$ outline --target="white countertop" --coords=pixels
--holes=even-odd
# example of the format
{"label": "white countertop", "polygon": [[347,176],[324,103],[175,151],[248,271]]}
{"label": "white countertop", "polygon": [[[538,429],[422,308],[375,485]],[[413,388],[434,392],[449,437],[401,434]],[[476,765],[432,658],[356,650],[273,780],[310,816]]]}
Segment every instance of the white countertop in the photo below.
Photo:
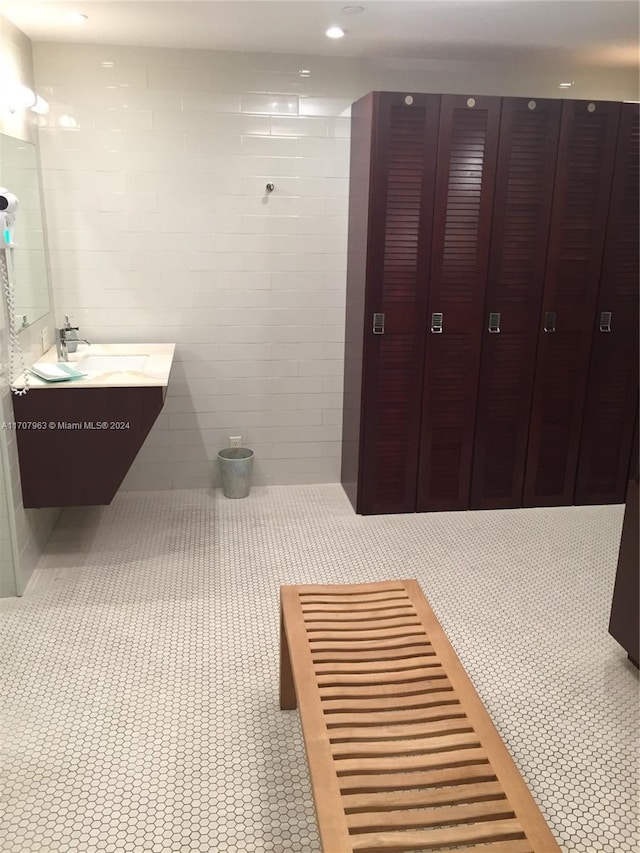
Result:
{"label": "white countertop", "polygon": [[[175,344],[166,343],[88,344],[79,343],[77,351],[69,354],[67,363],[71,366],[76,366],[86,356],[146,356],[146,360],[140,370],[110,370],[89,372],[86,377],[60,382],[48,382],[30,373],[28,379],[29,385],[34,388],[79,388],[132,387],[167,386],[175,350]],[[37,360],[37,363],[55,363],[59,361],[55,345]],[[24,376],[15,383],[16,387],[24,387]]]}

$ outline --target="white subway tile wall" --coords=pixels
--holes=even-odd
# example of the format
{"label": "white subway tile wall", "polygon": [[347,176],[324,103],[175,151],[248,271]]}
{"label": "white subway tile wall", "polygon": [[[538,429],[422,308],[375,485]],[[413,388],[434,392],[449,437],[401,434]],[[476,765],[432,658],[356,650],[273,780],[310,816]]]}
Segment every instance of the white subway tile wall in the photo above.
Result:
{"label": "white subway tile wall", "polygon": [[[349,111],[351,102],[365,92],[356,74],[336,75],[330,59],[311,62],[321,80],[300,77],[299,70],[311,64],[295,57],[247,56],[190,51],[36,45],[37,82],[52,106],[40,134],[50,238],[52,275],[57,315],[72,314],[89,340],[176,341],[177,355],[164,410],[124,483],[129,489],[203,487],[216,483],[216,453],[236,434],[256,452],[255,482],[264,484],[339,481],[349,159]],[[359,63],[345,63],[345,70],[360,68]]]}
{"label": "white subway tile wall", "polygon": [[[254,479],[257,485],[339,481],[349,159],[350,103],[372,89],[388,89],[558,96],[554,69],[449,62],[411,63],[147,48],[35,44],[36,83],[52,106],[40,132],[57,320],[70,313],[91,341],[176,341],[177,354],[165,408],[123,484],[128,490],[207,487],[216,483],[216,453],[236,434],[256,452]],[[590,96],[628,97],[637,84],[632,74],[591,69],[579,78]]]}

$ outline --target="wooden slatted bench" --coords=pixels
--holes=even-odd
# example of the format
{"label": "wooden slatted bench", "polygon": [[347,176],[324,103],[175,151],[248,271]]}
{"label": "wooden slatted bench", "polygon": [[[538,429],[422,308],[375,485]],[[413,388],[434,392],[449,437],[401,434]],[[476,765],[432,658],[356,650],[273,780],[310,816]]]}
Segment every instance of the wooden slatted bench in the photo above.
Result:
{"label": "wooden slatted bench", "polygon": [[415,579],[362,585],[283,586],[281,592],[280,707],[286,709],[299,708],[323,853],[390,853],[394,851],[460,851],[466,853],[557,853],[560,849]]}

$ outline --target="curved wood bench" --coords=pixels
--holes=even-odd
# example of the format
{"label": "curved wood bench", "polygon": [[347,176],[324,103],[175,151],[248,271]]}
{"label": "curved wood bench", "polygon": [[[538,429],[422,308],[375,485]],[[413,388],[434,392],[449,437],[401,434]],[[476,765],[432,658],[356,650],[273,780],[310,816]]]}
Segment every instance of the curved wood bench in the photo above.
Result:
{"label": "curved wood bench", "polygon": [[441,851],[467,853],[559,853],[560,849],[415,579],[362,585],[285,586],[281,588],[281,638],[280,705],[283,709],[299,708],[323,853],[390,853],[394,851]]}

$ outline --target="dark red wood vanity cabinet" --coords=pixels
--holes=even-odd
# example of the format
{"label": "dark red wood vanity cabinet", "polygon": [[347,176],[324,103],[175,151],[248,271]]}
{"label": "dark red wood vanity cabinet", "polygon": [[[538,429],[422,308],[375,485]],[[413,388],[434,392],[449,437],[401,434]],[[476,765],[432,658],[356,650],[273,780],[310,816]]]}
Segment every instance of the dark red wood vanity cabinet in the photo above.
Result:
{"label": "dark red wood vanity cabinet", "polygon": [[[637,107],[619,103],[373,92],[353,105],[347,288],[342,483],[358,513],[502,508],[622,500],[637,398],[637,302]],[[600,331],[601,315],[611,314],[610,332]]]}
{"label": "dark red wood vanity cabinet", "polygon": [[24,427],[16,430],[23,500],[26,508],[105,505],[111,502],[162,409],[167,390],[166,386],[138,386],[99,388],[31,388],[24,396],[13,396],[14,419]]}

